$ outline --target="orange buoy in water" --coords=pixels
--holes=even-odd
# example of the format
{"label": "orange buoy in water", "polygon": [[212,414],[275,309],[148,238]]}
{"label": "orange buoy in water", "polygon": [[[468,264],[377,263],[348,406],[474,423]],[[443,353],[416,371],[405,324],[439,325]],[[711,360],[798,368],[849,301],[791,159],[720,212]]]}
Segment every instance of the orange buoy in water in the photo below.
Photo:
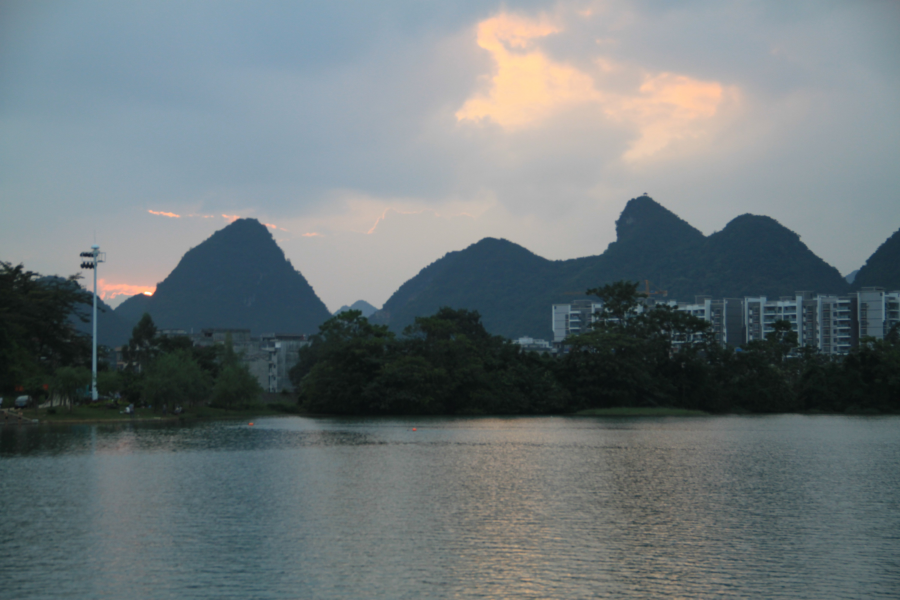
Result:
{"label": "orange buoy in water", "polygon": [[412,431],[417,431],[417,428],[414,427],[413,426]]}
{"label": "orange buoy in water", "polygon": [[255,423],[251,422],[250,421],[249,426],[253,426],[254,424]]}

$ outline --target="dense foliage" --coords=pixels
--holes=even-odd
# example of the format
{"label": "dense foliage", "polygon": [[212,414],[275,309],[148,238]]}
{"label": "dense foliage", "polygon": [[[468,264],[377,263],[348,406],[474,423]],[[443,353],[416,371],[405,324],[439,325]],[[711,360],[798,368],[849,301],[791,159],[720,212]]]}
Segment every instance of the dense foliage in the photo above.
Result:
{"label": "dense foliage", "polygon": [[58,368],[90,365],[91,341],[73,327],[71,316],[87,320],[87,308],[93,297],[74,283],[76,276],[67,279],[42,277],[36,273],[25,270],[23,266],[0,262],[0,396],[18,392],[36,395],[44,392],[51,382],[54,373]]}
{"label": "dense foliage", "polygon": [[371,324],[359,311],[343,312],[326,322],[301,352],[300,362],[291,370],[292,381],[300,388],[300,402],[304,409],[315,413],[348,414],[494,414],[557,412],[566,406],[567,393],[550,374],[549,359],[520,353],[517,346],[500,337],[486,333],[477,313],[444,308],[431,317],[417,319],[400,340],[385,326]]}
{"label": "dense foliage", "polygon": [[866,339],[847,357],[822,356],[810,348],[797,348],[797,337],[787,322],[779,322],[766,340],[748,343],[743,348],[723,348],[713,339],[708,322],[663,305],[643,310],[637,283],[618,282],[587,291],[603,300],[603,310],[591,331],[567,340],[570,351],[557,358],[519,351],[519,347],[486,331],[477,312],[443,308],[431,317],[420,317],[398,337],[384,325],[372,324],[357,311],[343,312],[325,323],[301,354],[301,360],[291,372],[302,409],[321,414],[552,414],[599,408],[656,406],[722,412],[780,412],[807,411],[900,412],[900,336],[895,329],[885,340]]}
{"label": "dense foliage", "polygon": [[257,402],[263,390],[246,365],[240,362],[229,335],[222,346],[194,347],[189,338],[182,336],[160,336],[150,315],[145,313],[133,330],[132,338],[123,350],[127,365],[123,380],[123,389],[128,399],[161,409],[184,408],[206,403],[223,408],[241,408]]}
{"label": "dense foliage", "polygon": [[[92,295],[77,285],[76,278],[43,277],[18,266],[0,262],[0,396],[29,395],[37,404],[50,400],[70,406],[90,400],[91,339],[73,325],[73,319],[88,321]],[[258,401],[262,389],[230,346],[194,347],[187,337],[166,337],[159,334],[151,317],[145,314],[133,329],[131,338],[123,350],[126,367],[125,372],[117,372],[103,359],[98,366],[98,392],[106,400],[120,398],[126,401],[151,405],[160,409],[209,402],[222,407],[241,407]],[[100,348],[101,359],[108,355],[108,349]]]}

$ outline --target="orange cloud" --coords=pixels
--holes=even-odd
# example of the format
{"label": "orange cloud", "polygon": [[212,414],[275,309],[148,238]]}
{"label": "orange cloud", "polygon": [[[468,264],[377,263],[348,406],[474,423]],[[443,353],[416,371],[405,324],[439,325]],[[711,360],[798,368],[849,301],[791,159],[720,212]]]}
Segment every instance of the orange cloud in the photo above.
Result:
{"label": "orange cloud", "polygon": [[[578,106],[594,106],[598,114],[634,126],[638,135],[623,156],[627,161],[652,156],[677,139],[696,137],[703,133],[708,121],[715,116],[728,91],[720,82],[698,80],[676,73],[650,73],[637,66],[620,64],[601,56],[594,59],[598,72],[593,76],[574,67],[551,59],[539,48],[543,37],[562,32],[562,28],[543,17],[532,19],[507,13],[502,13],[478,24],[477,45],[491,53],[496,66],[487,91],[473,94],[455,114],[458,121],[495,122],[508,132],[536,126],[545,119]],[[637,80],[642,82],[637,89],[603,89],[603,78],[612,73],[623,75],[618,81]]]}
{"label": "orange cloud", "polygon": [[455,115],[459,121],[490,119],[506,129],[518,129],[543,119],[565,106],[597,101],[599,97],[589,76],[570,66],[554,62],[536,47],[534,40],[561,31],[545,18],[533,20],[504,13],[479,23],[476,43],[493,55],[496,66],[489,91],[470,98]]}
{"label": "orange cloud", "polygon": [[152,295],[155,291],[155,287],[118,283],[111,283],[103,279],[98,279],[98,283],[99,295],[102,299],[107,300],[123,295],[131,296],[142,293],[148,295]]}
{"label": "orange cloud", "polygon": [[316,232],[308,232],[310,233],[305,233],[301,234],[303,238],[304,237],[324,237],[324,235],[320,233]]}
{"label": "orange cloud", "polygon": [[177,214],[169,212],[156,211],[152,210],[147,211],[151,214],[173,218],[180,218],[181,216]]}
{"label": "orange cloud", "polygon": [[221,216],[230,222],[234,223],[233,222],[241,218],[240,216],[236,215],[230,215],[222,214]]}
{"label": "orange cloud", "polygon": [[640,128],[640,137],[623,156],[627,159],[636,159],[654,154],[676,139],[696,136],[699,124],[715,115],[724,95],[723,85],[715,82],[705,82],[670,73],[663,73],[653,76],[647,76],[639,91],[639,95],[620,99],[617,106],[608,108],[607,114],[636,123]]}
{"label": "orange cloud", "polygon": [[277,226],[273,224],[265,223],[261,223],[266,226],[273,229],[287,232],[288,230],[285,229]]}

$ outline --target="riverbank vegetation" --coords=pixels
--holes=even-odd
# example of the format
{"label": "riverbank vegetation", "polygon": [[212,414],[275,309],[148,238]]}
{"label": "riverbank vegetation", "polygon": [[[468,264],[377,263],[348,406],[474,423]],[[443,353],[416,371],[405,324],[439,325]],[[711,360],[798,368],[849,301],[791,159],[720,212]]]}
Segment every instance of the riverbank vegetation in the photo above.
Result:
{"label": "riverbank vegetation", "polygon": [[327,321],[300,354],[300,361],[291,373],[303,412],[327,414],[610,414],[611,409],[676,409],[714,413],[831,412],[900,413],[900,337],[896,328],[883,340],[865,339],[846,357],[822,355],[811,348],[797,348],[797,337],[787,322],[779,322],[765,340],[747,343],[741,348],[723,347],[716,342],[708,322],[662,304],[643,311],[636,283],[620,282],[588,291],[603,300],[603,311],[590,331],[567,339],[568,352],[556,357],[521,351],[517,345],[485,331],[477,312],[443,308],[431,317],[420,317],[398,337],[383,326],[370,323],[359,311],[346,311]]}
{"label": "riverbank vegetation", "polygon": [[109,348],[100,347],[97,384],[101,401],[90,406],[91,367],[91,339],[72,326],[75,320],[87,321],[93,296],[76,284],[77,275],[66,279],[42,276],[18,266],[0,262],[0,397],[6,398],[3,407],[10,408],[14,397],[22,395],[31,397],[31,410],[42,405],[41,419],[64,419],[63,412],[73,413],[75,419],[104,420],[115,418],[131,403],[140,415],[144,410],[166,415],[204,410],[262,410],[259,400],[263,390],[234,351],[229,339],[224,345],[195,347],[186,336],[161,336],[147,313],[135,327],[128,345],[123,348],[125,368],[118,372],[109,361],[113,357]]}

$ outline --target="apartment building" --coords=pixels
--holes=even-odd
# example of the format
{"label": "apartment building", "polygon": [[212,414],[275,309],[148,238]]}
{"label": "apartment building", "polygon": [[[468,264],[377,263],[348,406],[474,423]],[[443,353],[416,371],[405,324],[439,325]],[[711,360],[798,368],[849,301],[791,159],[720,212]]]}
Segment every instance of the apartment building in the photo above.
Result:
{"label": "apartment building", "polygon": [[846,296],[833,296],[821,295],[816,298],[818,322],[816,346],[820,352],[827,354],[845,354],[858,344],[859,335],[857,313],[857,304],[858,300],[856,295]]}
{"label": "apartment building", "polygon": [[603,303],[588,300],[577,300],[569,304],[552,304],[552,329],[554,336],[553,343],[561,343],[566,337],[586,332],[594,319],[597,312],[602,309]]}
{"label": "apartment building", "polygon": [[817,301],[812,292],[801,291],[792,296],[781,297],[777,300],[769,300],[765,296],[744,298],[744,320],[746,327],[744,338],[745,342],[765,339],[766,335],[774,331],[774,322],[779,321],[786,321],[791,324],[792,330],[798,334],[798,345],[817,345]]}
{"label": "apartment building", "polygon": [[260,348],[266,352],[267,358],[267,369],[265,378],[258,376],[260,383],[265,390],[273,393],[277,393],[285,390],[292,393],[295,389],[289,375],[291,370],[298,362],[300,349],[309,343],[305,335],[298,335],[276,334],[263,334],[261,339]]}
{"label": "apartment building", "polygon": [[709,322],[715,339],[722,345],[740,345],[744,340],[744,300],[737,298],[714,299],[710,296],[696,296],[694,304],[682,303],[677,303],[677,309]]}
{"label": "apartment building", "polygon": [[[900,320],[900,291],[886,292],[881,288],[864,288],[860,292],[846,296],[816,295],[808,291],[798,291],[792,296],[769,299],[764,296],[739,299],[717,299],[707,296],[697,296],[693,303],[665,302],[710,323],[716,340],[721,344],[737,346],[750,341],[763,340],[772,332],[776,321],[786,321],[797,334],[799,346],[811,346],[826,354],[846,354],[866,336],[881,340]],[[602,304],[581,301],[570,305],[553,305],[554,342],[561,342],[568,335],[585,331],[593,316]]]}
{"label": "apartment building", "polygon": [[865,287],[858,293],[857,316],[859,331],[859,337],[871,337],[877,339],[883,339],[891,329],[900,322],[900,291],[885,292],[883,288],[873,287]]}

